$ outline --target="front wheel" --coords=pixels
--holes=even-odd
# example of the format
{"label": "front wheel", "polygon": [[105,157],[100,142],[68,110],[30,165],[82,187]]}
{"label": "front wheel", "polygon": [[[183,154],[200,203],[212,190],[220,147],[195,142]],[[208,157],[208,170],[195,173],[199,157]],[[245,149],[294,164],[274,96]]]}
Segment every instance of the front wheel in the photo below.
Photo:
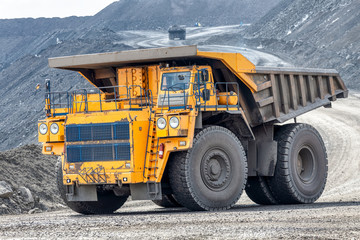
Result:
{"label": "front wheel", "polygon": [[316,201],[321,195],[325,187],[327,178],[328,164],[327,155],[323,140],[317,130],[311,126],[306,124],[290,124],[279,127],[281,128],[275,133],[275,139],[278,143],[278,157],[274,177],[268,178],[270,188],[277,201],[283,204],[312,203]]}
{"label": "front wheel", "polygon": [[113,191],[109,191],[97,192],[98,197],[98,201],[67,201],[66,194],[66,187],[63,183],[63,177],[61,159],[59,159],[56,165],[57,181],[57,186],[61,197],[67,206],[74,211],[83,214],[111,214],[122,206],[127,200],[128,196],[116,196]]}
{"label": "front wheel", "polygon": [[212,126],[204,129],[195,135],[193,147],[186,152],[177,153],[169,165],[169,173],[170,183],[175,199],[183,206],[191,210],[223,210],[231,208],[239,199],[245,186],[247,177],[247,163],[245,153],[240,141],[232,132],[225,128],[217,126]]}

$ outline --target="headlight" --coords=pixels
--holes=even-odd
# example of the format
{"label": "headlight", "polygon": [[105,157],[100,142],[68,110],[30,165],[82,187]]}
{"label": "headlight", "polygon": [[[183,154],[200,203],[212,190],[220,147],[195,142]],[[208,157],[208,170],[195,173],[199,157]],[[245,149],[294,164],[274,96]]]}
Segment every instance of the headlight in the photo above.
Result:
{"label": "headlight", "polygon": [[169,123],[169,125],[173,128],[177,128],[179,125],[179,119],[176,117],[171,117]]}
{"label": "headlight", "polygon": [[167,123],[165,119],[166,118],[162,118],[162,117],[157,120],[157,125],[159,129],[164,129],[165,128]]}
{"label": "headlight", "polygon": [[39,132],[43,135],[45,135],[47,133],[48,129],[47,125],[45,123],[41,123],[43,124],[40,124],[39,128]]}
{"label": "headlight", "polygon": [[59,127],[57,123],[52,123],[50,127],[50,130],[52,134],[57,134],[59,130]]}

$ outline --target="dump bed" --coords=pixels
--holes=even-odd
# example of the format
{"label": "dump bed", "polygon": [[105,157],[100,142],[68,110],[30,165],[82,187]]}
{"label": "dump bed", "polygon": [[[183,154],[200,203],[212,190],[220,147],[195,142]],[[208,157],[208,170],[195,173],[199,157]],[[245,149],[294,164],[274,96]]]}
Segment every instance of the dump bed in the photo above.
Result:
{"label": "dump bed", "polygon": [[248,74],[257,85],[257,91],[252,93],[264,123],[272,121],[278,122],[282,122],[321,106],[331,106],[331,101],[334,101],[338,98],[347,98],[348,92],[337,71],[330,69],[315,69],[293,68],[280,68],[256,67],[256,73]]}
{"label": "dump bed", "polygon": [[[148,49],[118,52],[82,55],[54,58],[48,60],[51,67],[78,71],[96,86],[100,86],[107,79],[117,77],[112,74],[114,68],[129,66],[141,66],[167,63],[173,66],[208,65],[212,67],[215,82],[238,82],[232,89],[239,93],[239,103],[243,110],[250,125],[255,126],[270,122],[282,122],[321,106],[330,106],[331,102],[339,98],[347,97],[348,91],[337,71],[330,69],[277,68],[261,67],[256,66],[239,53],[205,52],[199,51],[195,45],[179,47]],[[239,85],[239,90],[235,89]]]}

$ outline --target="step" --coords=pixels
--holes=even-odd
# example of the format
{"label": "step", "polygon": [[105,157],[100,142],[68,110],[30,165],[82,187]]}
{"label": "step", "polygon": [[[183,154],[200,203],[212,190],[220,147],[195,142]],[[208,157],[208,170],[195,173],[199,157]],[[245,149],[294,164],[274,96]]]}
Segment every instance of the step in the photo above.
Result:
{"label": "step", "polygon": [[146,169],[158,169],[160,167],[151,166],[150,167],[146,167]]}

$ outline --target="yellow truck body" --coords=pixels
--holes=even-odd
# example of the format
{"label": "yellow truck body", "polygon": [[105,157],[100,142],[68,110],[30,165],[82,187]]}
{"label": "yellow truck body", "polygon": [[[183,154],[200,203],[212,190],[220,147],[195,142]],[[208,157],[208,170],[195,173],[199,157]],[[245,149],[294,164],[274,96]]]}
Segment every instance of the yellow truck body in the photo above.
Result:
{"label": "yellow truck body", "polygon": [[[60,178],[64,193],[64,199],[73,210],[83,213],[100,213],[104,210],[102,200],[104,192],[114,193],[114,203],[117,197],[126,199],[130,194],[133,200],[150,199],[162,206],[166,201],[176,202],[192,210],[217,210],[231,207],[234,203],[228,204],[225,199],[214,205],[206,202],[206,196],[195,194],[190,185],[194,180],[188,180],[188,187],[184,191],[176,185],[174,169],[178,169],[175,162],[182,157],[194,162],[199,161],[200,170],[193,177],[202,176],[203,182],[213,194],[220,194],[234,184],[242,191],[246,182],[256,182],[246,191],[255,192],[254,188],[259,188],[260,177],[272,178],[276,174],[277,150],[278,143],[274,138],[275,126],[306,112],[322,106],[331,106],[331,101],[347,96],[347,89],[336,70],[312,69],[292,69],[257,67],[239,53],[201,52],[194,46],[150,49],[109,53],[81,55],[49,59],[49,66],[56,68],[77,71],[93,85],[93,89],[81,89],[68,92],[51,92],[48,82],[45,98],[46,119],[39,121],[39,141],[43,143],[43,153],[61,156]],[[233,172],[232,166],[240,164],[230,158],[231,152],[220,149],[198,160],[192,160],[191,156],[194,140],[203,133],[208,126],[219,126],[221,131],[229,131],[235,136],[235,140],[244,151],[242,173]],[[192,200],[181,199],[182,191],[187,192]],[[234,183],[233,176],[244,175],[239,183]],[[91,209],[83,202],[98,202]],[[112,212],[119,207],[115,204],[108,211]],[[310,162],[303,160],[304,166]],[[299,156],[304,154],[299,149]],[[217,129],[209,127],[208,131]]]}

